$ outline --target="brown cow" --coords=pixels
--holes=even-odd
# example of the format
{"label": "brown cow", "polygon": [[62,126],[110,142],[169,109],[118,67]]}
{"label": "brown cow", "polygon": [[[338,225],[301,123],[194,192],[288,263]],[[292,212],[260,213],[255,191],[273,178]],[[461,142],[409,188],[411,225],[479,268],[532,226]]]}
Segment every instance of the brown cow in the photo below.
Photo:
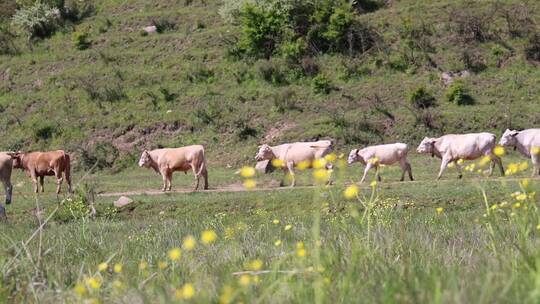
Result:
{"label": "brown cow", "polygon": [[153,168],[156,172],[160,173],[163,179],[163,186],[162,191],[170,191],[172,186],[171,187],[172,173],[175,171],[181,171],[186,173],[191,169],[195,175],[196,183],[194,191],[198,189],[199,185],[199,180],[202,174],[205,182],[204,189],[208,189],[208,175],[205,157],[204,148],[201,144],[177,148],[172,148],[158,149],[150,151],[144,150],[139,161],[139,167]]}
{"label": "brown cow", "polygon": [[13,159],[13,168],[18,168],[24,170],[28,176],[32,179],[35,187],[35,193],[39,192],[38,181],[38,177],[41,187],[41,191],[44,192],[44,176],[55,176],[57,180],[56,194],[60,193],[61,186],[63,179],[62,175],[64,176],[68,185],[68,191],[72,194],[72,190],[70,174],[70,157],[62,150],[56,150],[58,151],[40,152],[31,152],[27,153],[23,152],[8,153]]}

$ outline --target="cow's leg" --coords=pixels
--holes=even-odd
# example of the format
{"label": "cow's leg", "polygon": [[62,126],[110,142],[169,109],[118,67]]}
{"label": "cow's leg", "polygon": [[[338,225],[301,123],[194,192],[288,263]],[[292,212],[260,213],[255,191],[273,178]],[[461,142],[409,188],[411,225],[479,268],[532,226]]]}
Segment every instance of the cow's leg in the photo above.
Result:
{"label": "cow's leg", "polygon": [[162,177],[163,185],[162,190],[164,193],[167,189],[167,184],[168,180],[167,175],[168,174],[167,169],[162,169],[164,170],[160,170],[160,173]]}
{"label": "cow's leg", "polygon": [[6,198],[5,202],[7,206],[8,205],[11,204],[12,198],[12,186],[10,181],[8,180],[4,181],[3,180],[4,189],[5,187]]}
{"label": "cow's leg", "polygon": [[55,171],[55,176],[57,181],[57,185],[56,194],[58,195],[60,193],[61,189],[61,185],[63,181],[62,172],[60,170],[56,170],[58,171]]}
{"label": "cow's leg", "polygon": [[537,154],[531,153],[531,160],[533,167],[533,169],[531,177],[535,177],[536,174],[540,172],[540,154]]}
{"label": "cow's leg", "polygon": [[414,180],[413,178],[411,165],[410,164],[405,157],[400,160],[400,164],[402,171],[402,173],[400,181],[404,181],[405,177],[405,173],[408,173],[409,178],[412,182]]}
{"label": "cow's leg", "polygon": [[71,181],[70,172],[66,170],[64,172],[64,176],[67,184],[68,186],[68,191],[70,194],[73,193],[72,185]]}
{"label": "cow's leg", "polygon": [[366,177],[369,170],[371,169],[372,165],[372,164],[368,162],[365,167],[363,175],[361,180],[360,183],[363,183]]}
{"label": "cow's leg", "polygon": [[290,187],[294,187],[296,184],[294,169],[294,163],[290,162],[288,162],[287,165],[288,173],[290,174],[292,181]]}
{"label": "cow's leg", "polygon": [[436,179],[437,180],[439,180],[442,176],[443,173],[447,166],[450,161],[450,159],[446,157],[443,157],[442,160],[440,167],[440,170],[438,175]]}
{"label": "cow's leg", "polygon": [[168,185],[167,190],[170,191],[171,191],[172,187],[172,178],[173,172],[172,170],[168,170],[167,173],[166,177],[167,181],[166,181]]}
{"label": "cow's leg", "polygon": [[380,182],[382,181],[380,174],[380,167],[377,163],[375,166],[375,168],[376,172],[375,172],[377,180]]}
{"label": "cow's leg", "polygon": [[463,177],[462,168],[460,164],[459,165],[457,161],[455,161],[453,162],[458,172],[458,178],[461,179]]}
{"label": "cow's leg", "polygon": [[208,190],[209,186],[208,179],[208,173],[206,168],[204,169],[202,174],[203,174],[205,184],[204,189],[207,190]]}
{"label": "cow's leg", "polygon": [[288,171],[287,167],[283,167],[284,176],[283,178],[280,182],[280,187],[286,186],[285,185],[285,183]]}
{"label": "cow's leg", "polygon": [[[504,168],[503,167],[501,158],[495,155],[490,155],[490,156],[492,160],[492,164],[496,164],[499,168],[500,170],[501,176],[505,176]],[[490,174],[491,176],[491,171]]]}
{"label": "cow's leg", "polygon": [[39,179],[39,183],[41,187],[41,192],[44,192],[44,176],[40,176]]}
{"label": "cow's leg", "polygon": [[193,173],[195,177],[195,186],[193,190],[194,191],[198,190],[199,185],[200,177],[201,176],[197,175],[198,171],[194,164],[192,163],[191,165]]}
{"label": "cow's leg", "polygon": [[39,193],[38,180],[37,176],[34,170],[31,170],[30,172],[30,176],[34,185],[34,191],[35,193]]}

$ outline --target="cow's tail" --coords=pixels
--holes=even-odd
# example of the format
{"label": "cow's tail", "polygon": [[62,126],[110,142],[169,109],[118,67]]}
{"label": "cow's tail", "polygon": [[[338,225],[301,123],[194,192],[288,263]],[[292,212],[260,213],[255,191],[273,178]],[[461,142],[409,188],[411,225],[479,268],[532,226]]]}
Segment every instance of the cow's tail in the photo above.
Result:
{"label": "cow's tail", "polygon": [[202,155],[202,160],[201,160],[199,169],[197,173],[197,177],[199,177],[205,170],[207,166],[206,161],[205,153],[203,148],[201,153]]}
{"label": "cow's tail", "polygon": [[69,190],[71,193],[71,165],[70,158],[69,154],[68,154],[64,152],[64,154],[63,156],[65,165],[64,172],[64,176],[66,181],[68,185]]}

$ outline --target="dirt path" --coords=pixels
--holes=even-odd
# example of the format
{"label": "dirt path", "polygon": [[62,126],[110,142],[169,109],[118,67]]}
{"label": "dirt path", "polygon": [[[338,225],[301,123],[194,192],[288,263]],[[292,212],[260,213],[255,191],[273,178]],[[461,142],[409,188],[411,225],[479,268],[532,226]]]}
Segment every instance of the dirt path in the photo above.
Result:
{"label": "dirt path", "polygon": [[[232,184],[209,189],[210,190],[200,190],[199,193],[219,193],[252,192],[282,191],[300,189],[312,189],[317,186],[298,186],[293,188],[287,187],[260,187],[249,190],[245,188],[240,184],[236,183],[237,184]],[[103,197],[135,196],[142,195],[162,195],[172,193],[193,193],[192,189],[179,189],[168,192],[163,192],[160,190],[137,190],[122,192],[107,192],[98,194],[98,196]],[[459,181],[455,179],[448,179],[437,181],[433,180],[407,181],[402,182],[398,181],[382,182],[379,185],[383,187],[399,185],[400,186],[408,186],[418,184],[439,183],[449,183]],[[526,177],[510,177],[503,178],[497,177],[499,178],[491,178],[486,181],[492,182],[513,181],[518,181]],[[487,180],[483,178],[469,178],[462,181],[471,182],[475,182]],[[362,188],[370,188],[369,183],[365,183],[361,185],[357,183]]]}

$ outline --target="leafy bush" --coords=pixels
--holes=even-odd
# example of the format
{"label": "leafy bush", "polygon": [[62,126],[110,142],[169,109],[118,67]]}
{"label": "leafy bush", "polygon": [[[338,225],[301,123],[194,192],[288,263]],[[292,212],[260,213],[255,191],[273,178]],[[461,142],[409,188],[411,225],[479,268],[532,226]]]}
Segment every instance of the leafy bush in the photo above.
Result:
{"label": "leafy bush", "polygon": [[534,23],[529,6],[523,3],[511,5],[504,9],[502,13],[507,26],[507,31],[510,37],[515,38],[522,37],[526,37],[533,31],[534,27]]}
{"label": "leafy bush", "polygon": [[273,60],[261,60],[256,63],[257,70],[262,78],[263,79],[268,82],[277,85],[283,85],[287,84],[287,78],[286,71],[284,71],[285,65],[281,62]]}
{"label": "leafy bush", "polygon": [[278,113],[282,114],[293,110],[297,110],[301,112],[303,110],[296,104],[296,95],[294,90],[288,88],[284,90],[273,94],[272,94],[271,98],[273,102],[273,110]]}
{"label": "leafy bush", "polygon": [[72,42],[76,49],[80,50],[84,50],[90,47],[91,43],[92,42],[88,39],[88,35],[87,33],[79,32],[75,31],[77,32],[73,32],[72,37]]}
{"label": "leafy bush", "polygon": [[325,75],[321,74],[320,74],[313,78],[312,83],[312,87],[315,93],[318,94],[329,94],[334,88],[331,82]]}
{"label": "leafy bush", "polygon": [[448,88],[445,94],[445,99],[449,102],[454,103],[458,105],[469,105],[474,103],[474,101],[472,97],[468,94],[464,85],[463,82],[459,81],[454,81]]}
{"label": "leafy bush", "polygon": [[62,15],[64,20],[68,20],[73,22],[77,22],[94,14],[95,12],[95,7],[92,1],[84,0],[83,1],[79,0],[62,0],[63,4],[60,8],[61,8]]}
{"label": "leafy bush", "polygon": [[244,1],[241,7],[226,0],[223,7],[227,7],[226,19],[234,18],[241,26],[241,35],[232,52],[237,56],[241,54],[258,58],[268,58],[279,53],[285,58],[297,61],[306,54],[311,55],[329,52],[338,52],[352,54],[365,52],[375,45],[378,37],[374,30],[370,27],[356,20],[357,11],[352,6],[349,1],[339,0],[302,1],[288,0],[271,0],[269,1]]}
{"label": "leafy bush", "polygon": [[320,69],[318,64],[317,63],[313,58],[308,57],[301,59],[300,65],[302,69],[305,76],[312,77],[318,74]]}
{"label": "leafy bush", "polygon": [[156,26],[157,33],[161,33],[169,31],[174,31],[176,28],[176,24],[174,20],[170,18],[167,18],[163,17],[158,19],[153,19],[151,22],[152,25]]}
{"label": "leafy bush", "polygon": [[88,149],[81,149],[81,165],[84,170],[88,170],[94,168],[100,170],[113,167],[116,160],[119,156],[119,151],[115,146],[108,142],[100,142],[92,144]]}
{"label": "leafy bush", "polygon": [[418,87],[418,88],[414,90],[409,93],[407,98],[410,104],[414,107],[418,109],[424,109],[435,106],[436,105],[435,100],[431,93],[430,93],[423,87]]}
{"label": "leafy bush", "polygon": [[256,129],[250,126],[248,121],[243,119],[240,119],[235,122],[235,131],[238,138],[242,141],[246,140],[250,137],[256,137],[258,133]]}
{"label": "leafy bush", "polygon": [[540,62],[540,33],[536,33],[530,37],[526,46],[525,51],[525,56],[527,60],[536,61],[536,62]]}
{"label": "leafy bush", "polygon": [[55,221],[63,223],[80,220],[89,217],[92,212],[86,197],[82,192],[78,191],[74,196],[66,198],[60,202],[59,208],[53,217]]}
{"label": "leafy bush", "polygon": [[453,30],[455,33],[457,40],[463,43],[485,42],[490,40],[494,37],[491,31],[491,26],[493,23],[494,16],[488,12],[483,14],[475,13],[473,8],[467,9],[460,8],[453,10],[450,14],[450,20],[453,25]]}
{"label": "leafy bush", "polygon": [[15,36],[6,28],[8,27],[2,26],[0,23],[0,55],[5,54],[12,54],[16,52],[17,51],[15,46],[14,41]]}
{"label": "leafy bush", "polygon": [[61,21],[61,13],[59,9],[50,6],[37,0],[33,5],[19,9],[12,18],[12,26],[15,28],[29,40],[36,38],[44,38],[53,34],[60,25]]}
{"label": "leafy bush", "polygon": [[466,69],[476,72],[480,72],[486,69],[487,67],[485,60],[480,51],[474,50],[475,49],[466,48],[468,49],[464,49],[461,53],[461,58],[460,58],[464,65]]}

